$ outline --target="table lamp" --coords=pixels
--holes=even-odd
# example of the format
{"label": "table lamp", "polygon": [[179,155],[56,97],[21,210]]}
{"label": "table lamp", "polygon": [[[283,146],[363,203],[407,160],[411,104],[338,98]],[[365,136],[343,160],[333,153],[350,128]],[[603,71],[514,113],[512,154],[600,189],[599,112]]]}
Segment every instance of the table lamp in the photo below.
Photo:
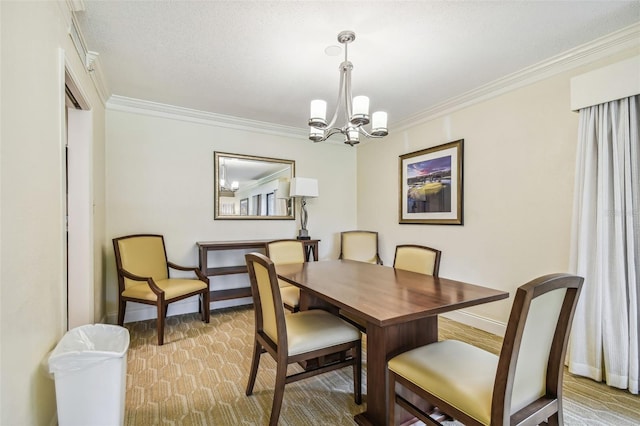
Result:
{"label": "table lamp", "polygon": [[310,239],[307,228],[308,214],[306,208],[306,198],[310,197],[311,198],[318,197],[319,193],[318,188],[318,179],[297,177],[299,178],[292,178],[290,182],[290,197],[301,199],[301,227],[297,239],[304,240]]}

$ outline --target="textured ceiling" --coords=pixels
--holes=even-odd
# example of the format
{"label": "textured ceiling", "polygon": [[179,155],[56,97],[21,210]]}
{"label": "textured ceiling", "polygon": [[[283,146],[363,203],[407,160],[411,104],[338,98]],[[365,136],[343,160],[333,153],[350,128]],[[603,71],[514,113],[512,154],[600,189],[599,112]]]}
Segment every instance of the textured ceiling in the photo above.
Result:
{"label": "textured ceiling", "polygon": [[98,52],[110,94],[299,128],[306,128],[309,100],[317,98],[328,100],[330,115],[335,105],[339,78],[338,67],[344,55],[328,56],[324,51],[329,45],[338,45],[336,37],[341,30],[355,30],[357,39],[349,46],[349,58],[353,64],[353,93],[369,95],[372,109],[388,110],[390,125],[426,110],[440,103],[614,31],[640,22],[640,1],[268,1],[102,1],[84,0],[86,10],[76,14],[89,50]]}

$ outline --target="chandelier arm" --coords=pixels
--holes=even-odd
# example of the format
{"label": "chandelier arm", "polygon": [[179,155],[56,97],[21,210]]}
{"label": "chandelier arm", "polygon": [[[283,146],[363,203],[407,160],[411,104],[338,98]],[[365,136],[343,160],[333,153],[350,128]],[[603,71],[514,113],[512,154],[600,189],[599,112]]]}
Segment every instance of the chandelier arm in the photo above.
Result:
{"label": "chandelier arm", "polygon": [[340,76],[340,78],[338,94],[336,106],[333,116],[331,120],[327,125],[326,127],[329,128],[333,127],[337,119],[339,111],[339,105],[342,103],[344,94],[344,89],[343,91],[344,83],[344,73],[341,69]]}
{"label": "chandelier arm", "polygon": [[358,126],[357,128],[359,132],[368,138],[381,138],[384,136],[379,135],[375,135],[368,133],[364,127],[362,126]]}
{"label": "chandelier arm", "polygon": [[330,137],[335,134],[340,133],[344,134],[344,133],[343,129],[336,127],[328,129],[325,132],[324,140],[328,139]]}
{"label": "chandelier arm", "polygon": [[351,63],[347,62],[346,70],[344,71],[345,75],[344,95],[346,106],[345,112],[346,116],[346,122],[350,122],[352,115],[352,100],[351,79],[351,75],[352,67]]}

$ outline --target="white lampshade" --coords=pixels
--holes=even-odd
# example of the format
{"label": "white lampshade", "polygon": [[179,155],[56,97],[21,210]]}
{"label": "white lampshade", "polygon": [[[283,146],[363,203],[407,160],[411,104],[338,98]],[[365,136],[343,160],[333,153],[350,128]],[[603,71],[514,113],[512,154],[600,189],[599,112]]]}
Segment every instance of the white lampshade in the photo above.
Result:
{"label": "white lampshade", "polygon": [[364,116],[368,115],[369,109],[369,98],[366,96],[357,96],[353,98],[353,115],[364,115]]}
{"label": "white lampshade", "polygon": [[385,136],[388,134],[387,123],[388,120],[387,113],[382,111],[377,111],[372,114],[372,123],[371,127],[373,135],[380,136]]}
{"label": "white lampshade", "polygon": [[318,184],[317,179],[311,178],[305,178],[299,177],[297,178],[292,178],[290,181],[290,191],[289,193],[290,197],[319,197]]}
{"label": "white lampshade", "polygon": [[317,122],[321,122],[319,123],[326,122],[326,111],[327,105],[326,101],[317,99],[318,100],[312,100],[310,106],[310,122],[316,123]]}
{"label": "white lampshade", "polygon": [[278,187],[276,193],[276,198],[281,199],[288,199],[289,197],[289,192],[290,184],[288,181],[284,180],[280,180],[278,183]]}
{"label": "white lampshade", "polygon": [[321,141],[324,136],[324,130],[316,128],[312,126],[310,126],[309,139],[313,141]]}

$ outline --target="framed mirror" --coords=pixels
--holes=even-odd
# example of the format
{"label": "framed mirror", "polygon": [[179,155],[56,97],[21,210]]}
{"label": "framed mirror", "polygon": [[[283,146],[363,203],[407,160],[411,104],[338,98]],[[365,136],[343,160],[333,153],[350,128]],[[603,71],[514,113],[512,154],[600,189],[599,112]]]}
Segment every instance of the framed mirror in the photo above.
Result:
{"label": "framed mirror", "polygon": [[289,183],[291,178],[295,177],[295,161],[282,159],[218,152],[214,152],[214,219],[249,220],[295,220],[294,204],[289,197]]}

